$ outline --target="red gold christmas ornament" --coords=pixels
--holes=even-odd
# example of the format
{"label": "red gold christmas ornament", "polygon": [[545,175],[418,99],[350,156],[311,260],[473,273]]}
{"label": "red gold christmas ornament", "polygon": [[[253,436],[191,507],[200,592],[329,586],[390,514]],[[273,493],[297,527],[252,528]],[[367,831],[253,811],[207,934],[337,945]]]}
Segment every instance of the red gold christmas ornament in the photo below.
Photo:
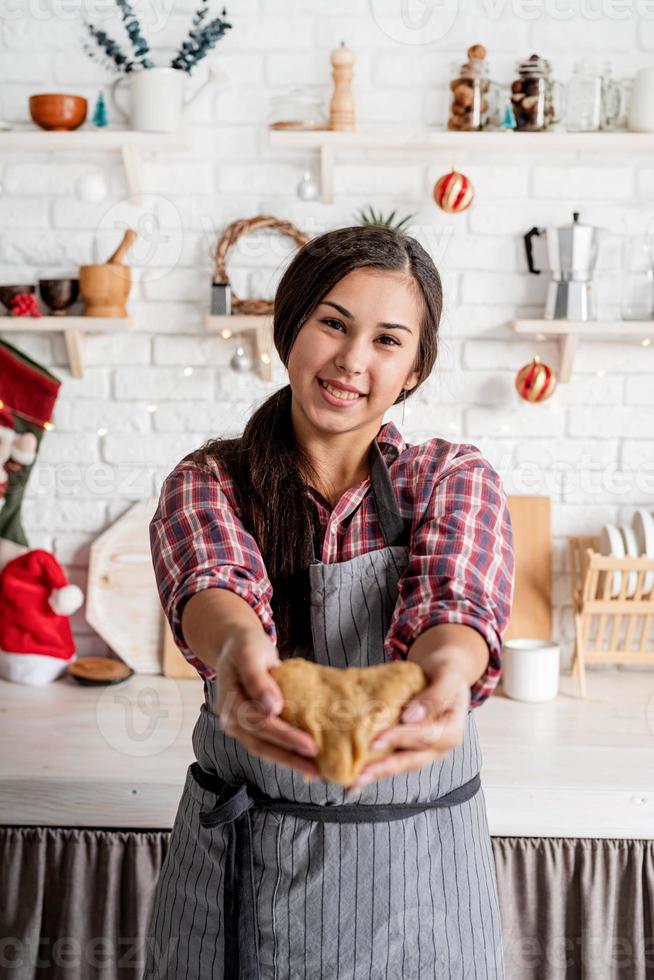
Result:
{"label": "red gold christmas ornament", "polygon": [[553,393],[557,385],[557,381],[553,371],[546,365],[542,363],[536,354],[531,362],[522,367],[517,373],[515,379],[515,387],[519,395],[528,402],[542,402],[549,398]]}
{"label": "red gold christmas ornament", "polygon": [[469,207],[474,197],[474,189],[469,179],[463,174],[453,170],[449,173],[442,176],[436,183],[433,190],[433,196],[436,204],[447,213],[460,213]]}

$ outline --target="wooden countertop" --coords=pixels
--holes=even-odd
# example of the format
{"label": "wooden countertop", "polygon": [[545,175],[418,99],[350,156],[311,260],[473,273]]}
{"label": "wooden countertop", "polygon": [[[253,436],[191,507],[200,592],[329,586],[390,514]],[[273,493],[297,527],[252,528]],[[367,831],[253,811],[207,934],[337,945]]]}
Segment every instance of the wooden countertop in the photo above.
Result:
{"label": "wooden countertop", "polygon": [[[42,689],[0,681],[0,742],[2,746],[0,824],[74,826],[137,829],[171,829],[188,764],[193,761],[191,734],[202,700],[202,683],[198,680],[175,680],[155,675],[136,675],[120,685],[99,688],[85,687],[66,677]],[[540,836],[654,838],[654,670],[588,669],[588,696],[585,702],[577,698],[575,681],[563,675],[558,699],[537,705],[509,700],[500,689],[475,713],[483,752],[482,780],[492,836]]]}

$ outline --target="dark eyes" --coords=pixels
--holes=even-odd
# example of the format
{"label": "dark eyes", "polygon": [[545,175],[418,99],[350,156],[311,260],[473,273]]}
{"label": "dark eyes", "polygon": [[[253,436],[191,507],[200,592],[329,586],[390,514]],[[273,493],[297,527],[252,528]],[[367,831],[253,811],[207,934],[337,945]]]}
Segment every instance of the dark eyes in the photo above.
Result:
{"label": "dark eyes", "polygon": [[[376,339],[381,340],[390,340],[392,344],[384,344],[381,346],[401,346],[400,342],[394,337],[390,335],[383,335]],[[321,322],[329,326],[335,324],[339,327],[344,327],[341,321],[335,318],[324,318]]]}

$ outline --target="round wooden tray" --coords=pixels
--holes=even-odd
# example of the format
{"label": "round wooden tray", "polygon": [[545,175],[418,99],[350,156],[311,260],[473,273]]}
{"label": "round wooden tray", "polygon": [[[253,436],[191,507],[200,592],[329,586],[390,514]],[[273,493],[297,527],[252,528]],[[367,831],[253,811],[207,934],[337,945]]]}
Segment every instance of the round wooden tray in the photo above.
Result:
{"label": "round wooden tray", "polygon": [[134,672],[131,668],[121,661],[114,659],[102,657],[89,657],[80,658],[68,666],[68,672],[79,683],[86,685],[102,685],[119,683],[131,676]]}

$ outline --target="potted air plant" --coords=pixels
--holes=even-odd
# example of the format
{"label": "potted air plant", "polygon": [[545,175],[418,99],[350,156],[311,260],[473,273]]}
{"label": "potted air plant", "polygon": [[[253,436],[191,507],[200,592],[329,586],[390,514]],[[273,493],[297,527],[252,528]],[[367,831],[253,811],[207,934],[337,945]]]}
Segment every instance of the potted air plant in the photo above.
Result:
{"label": "potted air plant", "polygon": [[[200,0],[200,5],[193,15],[192,24],[187,36],[167,66],[157,67],[153,61],[149,45],[143,34],[140,23],[129,0],[116,0],[129,41],[129,51],[125,50],[116,40],[87,20],[84,25],[98,47],[93,49],[85,39],[84,49],[94,61],[100,61],[119,76],[111,85],[109,93],[117,113],[135,129],[154,132],[176,132],[180,127],[183,111],[209,83],[209,78],[190,98],[185,93],[186,84],[194,68],[214,47],[232,25],[226,21],[227,11],[207,22],[209,9],[208,0]],[[126,83],[129,90],[129,112],[117,100],[118,85]]]}

